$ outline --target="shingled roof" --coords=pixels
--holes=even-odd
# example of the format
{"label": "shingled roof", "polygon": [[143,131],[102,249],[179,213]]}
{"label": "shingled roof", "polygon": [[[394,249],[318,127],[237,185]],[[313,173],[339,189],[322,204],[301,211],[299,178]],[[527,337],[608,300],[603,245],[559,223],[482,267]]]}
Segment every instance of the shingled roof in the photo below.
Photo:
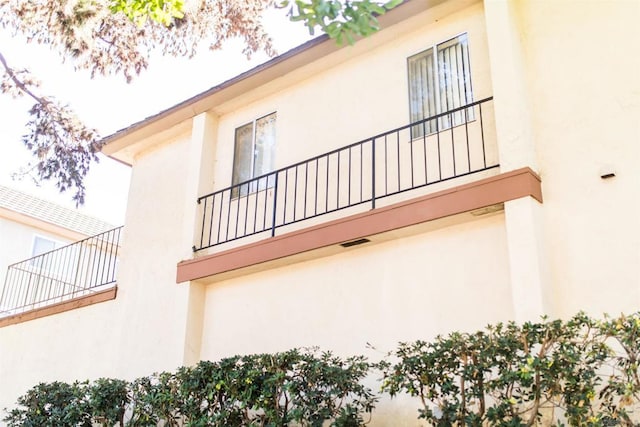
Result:
{"label": "shingled roof", "polygon": [[88,236],[92,236],[111,229],[115,228],[115,226],[91,216],[83,214],[79,212],[36,197],[15,189],[0,185],[0,207],[9,210]]}

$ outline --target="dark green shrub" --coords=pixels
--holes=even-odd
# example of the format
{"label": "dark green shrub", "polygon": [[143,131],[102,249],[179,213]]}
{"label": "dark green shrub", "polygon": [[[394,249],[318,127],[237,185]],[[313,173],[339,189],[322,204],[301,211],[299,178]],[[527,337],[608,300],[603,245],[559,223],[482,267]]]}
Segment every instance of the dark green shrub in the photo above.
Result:
{"label": "dark green shrub", "polygon": [[294,349],[286,352],[233,357],[214,362],[201,362],[194,367],[182,367],[174,373],[165,372],[138,379],[130,383],[113,379],[100,379],[92,383],[61,383],[39,384],[18,399],[18,408],[12,410],[5,419],[9,426],[70,427],[99,425],[140,427],[153,426],[286,426],[290,425],[311,426],[329,425],[347,427],[365,425],[364,417],[372,412],[376,399],[371,390],[361,384],[362,379],[368,374],[370,366],[362,356],[343,359],[326,352]]}
{"label": "dark green shrub", "polygon": [[5,420],[9,426],[38,427],[91,427],[91,407],[86,392],[87,382],[69,384],[61,382],[41,383],[32,388],[24,395],[18,398],[17,404],[21,407],[11,410]]}
{"label": "dark green shrub", "polygon": [[383,362],[379,365],[383,373],[382,390],[393,396],[403,392],[420,399],[419,417],[437,426],[465,425],[517,426],[548,425],[566,422],[574,426],[640,425],[640,383],[638,379],[638,357],[640,353],[640,314],[599,322],[581,313],[565,322],[559,320],[525,324],[521,326],[511,323],[488,326],[485,330],[470,334],[453,333],[447,336],[439,336],[430,342],[401,343],[391,355],[397,363]]}
{"label": "dark green shrub", "polygon": [[[499,324],[474,333],[452,333],[427,342],[402,343],[390,356],[394,362],[384,361],[375,365],[382,370],[382,390],[394,396],[404,392],[419,399],[418,417],[436,426],[514,426],[551,425],[640,427],[640,313],[597,321],[581,313],[568,320]],[[215,362],[203,361],[193,367],[183,367],[174,372],[163,372],[129,382],[113,379],[100,379],[93,382],[39,384],[18,399],[18,407],[10,411],[4,420],[11,427],[82,427],[95,425],[143,427],[168,426],[206,427],[225,426],[321,426],[352,427],[366,424],[378,399],[362,382],[373,366],[362,356],[342,359],[328,352],[295,349],[286,352],[232,357]]]}
{"label": "dark green shrub", "polygon": [[621,316],[617,318],[608,318],[599,324],[598,331],[600,335],[600,339],[609,344],[612,350],[612,356],[607,360],[606,371],[601,373],[605,375],[604,387],[600,390],[599,397],[601,401],[601,406],[599,417],[603,424],[608,425],[640,426],[640,312],[630,316]]}
{"label": "dark green shrub", "polygon": [[344,360],[326,352],[294,350],[288,352],[231,357],[217,362],[202,362],[193,368],[181,368],[176,374],[180,387],[177,394],[179,412],[188,426],[262,425],[277,426],[297,425],[308,426],[319,426],[328,421],[330,425],[355,426],[364,425],[363,415],[372,412],[376,400],[371,390],[359,383],[368,373],[369,365],[363,357],[355,357]]}
{"label": "dark green shrub", "polygon": [[111,427],[115,425],[124,426],[124,416],[130,399],[129,394],[128,383],[123,380],[101,378],[95,381],[88,386],[88,397],[91,407],[91,412],[94,422],[103,425]]}

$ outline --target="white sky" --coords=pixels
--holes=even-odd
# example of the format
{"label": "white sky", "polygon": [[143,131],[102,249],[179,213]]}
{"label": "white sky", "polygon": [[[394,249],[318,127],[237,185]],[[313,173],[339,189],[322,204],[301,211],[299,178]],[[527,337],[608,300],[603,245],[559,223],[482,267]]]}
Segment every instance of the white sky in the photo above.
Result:
{"label": "white sky", "polygon": [[[105,136],[180,102],[269,59],[264,53],[255,54],[249,62],[242,53],[242,45],[238,40],[227,43],[222,51],[214,52],[205,51],[193,59],[160,57],[152,61],[149,68],[130,84],[126,84],[123,77],[99,78],[91,80],[87,72],[76,72],[70,64],[62,64],[59,56],[40,46],[30,45],[19,39],[15,39],[5,30],[0,30],[0,49],[10,65],[16,68],[27,68],[42,81],[41,93],[54,96],[70,105],[84,121]],[[0,183],[75,209],[70,192],[60,194],[51,184],[43,183],[39,185],[28,178],[18,181],[12,179],[11,175],[29,162],[30,157],[21,140],[28,117],[28,110],[32,104],[28,99],[16,99],[0,94]],[[129,182],[130,168],[103,156],[98,164],[94,164],[85,182],[87,193],[85,204],[78,210],[117,225],[123,224]],[[265,18],[265,25],[273,38],[276,49],[280,54],[310,38],[302,24],[288,22],[282,10],[269,12]]]}

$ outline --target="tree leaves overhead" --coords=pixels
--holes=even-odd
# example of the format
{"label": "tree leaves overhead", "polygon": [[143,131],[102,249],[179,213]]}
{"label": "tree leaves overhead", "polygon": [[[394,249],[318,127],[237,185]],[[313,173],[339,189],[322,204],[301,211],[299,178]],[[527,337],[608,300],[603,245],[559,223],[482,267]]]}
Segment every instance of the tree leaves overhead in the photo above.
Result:
{"label": "tree leaves overhead", "polygon": [[181,0],[134,0],[112,0],[110,8],[113,13],[122,13],[130,19],[139,25],[144,24],[148,18],[167,26],[171,25],[174,19],[180,19],[184,17],[183,9],[185,3]]}
{"label": "tree leaves overhead", "polygon": [[[220,49],[226,40],[240,38],[244,44],[243,53],[248,56],[260,50],[274,56],[272,41],[262,25],[262,15],[270,7],[288,7],[291,21],[303,21],[312,34],[318,28],[339,42],[354,43],[355,37],[368,35],[379,29],[376,16],[399,4],[400,0],[381,2],[366,0],[351,1],[317,0],[232,0],[0,0],[0,28],[25,37],[28,42],[47,46],[58,54],[62,62],[70,62],[76,70],[88,70],[92,76],[122,75],[128,83],[148,67],[151,54],[155,51],[171,56],[192,57],[204,44],[213,50]],[[39,93],[39,82],[20,64],[9,64],[0,52],[4,75],[0,83],[1,92],[15,97],[26,96],[34,100],[23,141],[35,158],[24,171],[38,180],[53,180],[60,191],[74,190],[73,200],[82,205],[85,197],[84,178],[101,147],[96,131],[83,124],[68,106],[51,97]]]}
{"label": "tree leaves overhead", "polygon": [[375,32],[380,28],[376,17],[402,3],[402,0],[392,0],[384,2],[379,2],[367,0],[341,2],[337,0],[313,0],[309,1],[301,0],[285,0],[281,3],[282,7],[290,7],[289,15],[292,21],[303,21],[313,35],[317,27],[341,44],[345,43],[353,44],[358,36],[367,37]]}
{"label": "tree leaves overhead", "polygon": [[[52,47],[59,53],[63,61],[70,61],[78,69],[90,70],[93,76],[100,75],[123,74],[128,81],[147,67],[150,53],[156,49],[166,55],[179,56],[192,56],[200,46],[206,44],[212,49],[219,49],[224,41],[233,38],[241,38],[245,45],[244,53],[248,55],[261,49],[273,55],[272,44],[261,23],[261,18],[265,10],[275,4],[270,0],[236,0],[192,1],[183,10],[179,1],[125,0],[104,1],[96,0],[5,0],[0,2],[0,25],[4,28],[25,36],[28,41]],[[170,10],[162,14],[152,4],[161,4]],[[144,19],[145,15],[154,19]]]}
{"label": "tree leaves overhead", "polygon": [[26,131],[22,141],[34,157],[34,162],[23,168],[20,174],[31,176],[39,180],[52,180],[60,191],[75,189],[73,200],[78,204],[84,203],[85,189],[83,182],[92,161],[98,161],[97,154],[101,148],[96,131],[84,125],[71,109],[54,98],[38,95],[39,82],[24,69],[13,71],[0,52],[0,62],[6,70],[0,84],[0,91],[13,97],[28,96],[35,102],[29,111],[30,118],[26,125]]}

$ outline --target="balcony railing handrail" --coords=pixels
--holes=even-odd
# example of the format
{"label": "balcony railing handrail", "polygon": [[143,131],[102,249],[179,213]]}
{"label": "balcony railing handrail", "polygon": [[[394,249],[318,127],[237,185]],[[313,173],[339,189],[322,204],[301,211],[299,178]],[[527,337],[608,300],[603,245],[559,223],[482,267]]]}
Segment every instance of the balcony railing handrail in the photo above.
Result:
{"label": "balcony railing handrail", "polygon": [[85,238],[71,243],[58,248],[53,249],[23,260],[14,263],[7,266],[9,268],[14,266],[20,264],[39,258],[60,250],[66,247],[74,245],[79,245],[85,242],[90,240],[95,239],[102,235],[105,235],[119,229],[123,229],[123,226],[119,226],[114,228],[95,235],[91,236]]}
{"label": "balcony railing handrail", "polygon": [[226,191],[241,187],[261,180],[277,174],[289,169],[332,155],[344,150],[355,147],[372,140],[396,133],[400,131],[424,124],[428,122],[442,118],[473,107],[489,101],[493,100],[493,97],[487,97],[464,106],[453,109],[443,113],[436,114],[412,123],[398,127],[358,141],[315,156],[280,168],[264,174],[219,190],[214,191],[198,197],[197,202],[199,203],[204,199]]}
{"label": "balcony railing handrail", "polygon": [[28,309],[47,305],[77,297],[94,293],[96,289],[115,283],[116,277],[118,255],[123,227],[120,226],[18,262],[8,265],[4,284],[0,293],[0,312],[11,314],[19,313]]}
{"label": "balcony railing handrail", "polygon": [[[368,203],[375,209],[377,200],[426,186],[498,167],[495,145],[490,146],[488,157],[485,136],[495,139],[495,133],[487,130],[487,114],[492,114],[492,109],[482,105],[492,102],[493,97],[488,97],[378,134],[204,195],[196,199],[202,213],[200,242],[192,248],[196,251],[270,230],[273,237],[277,228],[329,213]],[[488,118],[493,124],[493,115]]]}

